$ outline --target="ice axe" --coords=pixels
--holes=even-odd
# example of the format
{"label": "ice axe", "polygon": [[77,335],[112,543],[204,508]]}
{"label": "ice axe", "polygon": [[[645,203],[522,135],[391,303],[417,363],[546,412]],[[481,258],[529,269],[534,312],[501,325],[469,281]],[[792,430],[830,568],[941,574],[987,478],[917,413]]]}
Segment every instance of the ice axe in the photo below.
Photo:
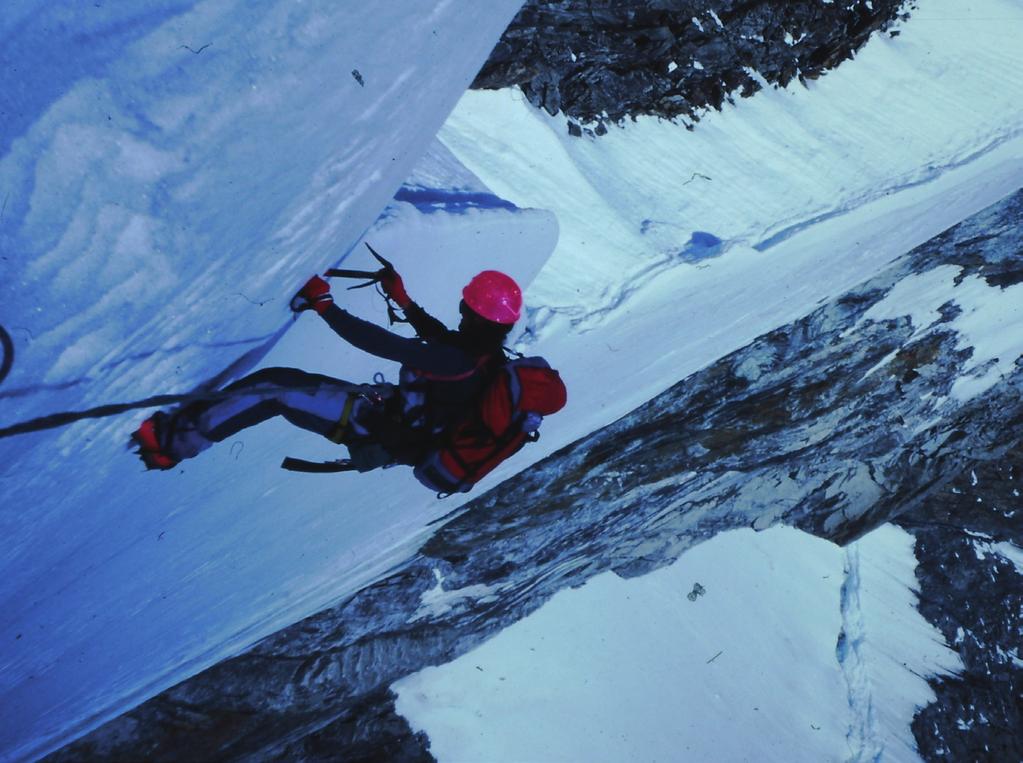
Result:
{"label": "ice axe", "polygon": [[383,267],[375,271],[369,271],[333,268],[326,270],[324,274],[327,277],[339,277],[355,279],[368,279],[363,283],[350,286],[348,290],[360,289],[377,284],[386,274],[395,272],[393,265],[370,246],[368,242],[364,242],[367,248]]}
{"label": "ice axe", "polygon": [[[378,285],[383,278],[390,274],[396,274],[393,264],[377,252],[367,241],[363,243],[378,262],[383,266],[379,270],[373,271],[333,268],[326,270],[324,274],[327,277],[338,277],[356,279],[367,279],[363,282],[349,287],[348,290],[359,289]],[[398,315],[397,310],[390,298],[381,288],[376,289],[387,302],[388,317],[391,324],[398,323],[407,323],[408,321]]]}

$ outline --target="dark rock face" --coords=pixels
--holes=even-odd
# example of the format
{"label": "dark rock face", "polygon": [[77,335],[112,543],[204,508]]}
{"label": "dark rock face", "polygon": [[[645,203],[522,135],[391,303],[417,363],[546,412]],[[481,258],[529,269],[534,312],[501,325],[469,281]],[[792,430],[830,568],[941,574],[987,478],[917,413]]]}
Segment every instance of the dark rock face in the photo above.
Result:
{"label": "dark rock face", "polygon": [[[449,661],[542,605],[553,594],[607,570],[633,577],[671,563],[690,547],[724,529],[786,522],[841,543],[908,511],[922,523],[935,495],[946,495],[953,480],[982,460],[999,460],[1023,438],[1023,363],[979,397],[960,402],[951,391],[957,377],[972,374],[972,347],[961,345],[955,321],[961,312],[953,296],[930,326],[914,326],[908,317],[872,320],[867,312],[917,275],[954,264],[959,281],[1005,270],[999,264],[1023,257],[1023,190],[896,261],[888,270],[802,319],[770,333],[680,383],[613,424],[562,449],[524,473],[472,501],[393,574],[333,608],[309,618],[156,697],[53,756],[57,761],[101,758],[176,760],[185,749],[193,760],[258,759],[321,759],[327,746],[341,759],[419,760],[427,754],[424,745],[395,714],[386,692],[393,681],[425,666]],[[440,586],[448,593],[449,609],[425,608],[423,594]],[[968,692],[971,686],[947,682],[949,692]],[[478,584],[487,585],[488,595],[468,594]]]}
{"label": "dark rock face", "polygon": [[[852,57],[874,31],[886,30],[903,12],[907,0],[854,0],[830,3],[810,0],[595,0],[530,0],[514,19],[473,84],[474,88],[492,89],[519,86],[531,103],[553,115],[560,111],[582,123],[593,124],[592,134],[606,133],[605,121],[617,122],[627,117],[645,114],[696,121],[703,109],[718,108],[735,94],[746,97],[761,89],[761,83],[749,73],[750,68],[769,83],[785,86],[795,78],[812,79]],[[583,132],[578,124],[569,123],[574,135]]]}
{"label": "dark rock face", "polygon": [[918,712],[912,729],[925,760],[1023,761],[1023,572],[999,550],[998,543],[1010,542],[1023,556],[1023,449],[1018,447],[999,460],[977,462],[946,489],[931,497],[921,509],[904,516],[899,522],[916,536],[921,613],[941,631],[947,642],[957,650],[965,666],[961,675],[931,680],[937,700]]}

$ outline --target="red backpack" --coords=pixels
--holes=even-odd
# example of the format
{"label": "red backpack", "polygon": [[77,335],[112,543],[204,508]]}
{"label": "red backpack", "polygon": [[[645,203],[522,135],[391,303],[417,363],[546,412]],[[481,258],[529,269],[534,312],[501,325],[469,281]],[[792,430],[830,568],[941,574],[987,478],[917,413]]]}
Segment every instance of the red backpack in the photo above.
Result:
{"label": "red backpack", "polygon": [[559,375],[542,357],[526,357],[509,361],[499,369],[484,390],[475,408],[463,419],[443,434],[439,443],[414,469],[415,477],[427,487],[443,495],[470,491],[476,483],[503,461],[518,451],[525,443],[539,439],[538,429],[543,417],[559,411],[567,402],[567,390]]}

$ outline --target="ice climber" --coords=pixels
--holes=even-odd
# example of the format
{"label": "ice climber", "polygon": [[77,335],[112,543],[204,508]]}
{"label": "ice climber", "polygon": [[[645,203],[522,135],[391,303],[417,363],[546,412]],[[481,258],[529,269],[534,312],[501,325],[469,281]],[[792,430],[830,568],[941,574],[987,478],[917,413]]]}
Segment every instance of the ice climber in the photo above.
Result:
{"label": "ice climber", "polygon": [[293,368],[267,367],[238,380],[208,400],[190,403],[170,412],[158,412],[145,421],[133,436],[146,467],[166,470],[245,429],[275,416],[348,447],[349,458],[321,464],[286,458],[283,467],[299,471],[364,471],[394,464],[414,465],[418,479],[439,494],[466,491],[498,463],[534,437],[542,417],[563,407],[566,393],[559,376],[540,358],[510,359],[502,346],[522,310],[522,291],[510,276],[490,269],[477,274],[463,289],[458,330],[451,330],[409,298],[401,276],[381,257],[384,268],[371,274],[390,302],[399,308],[418,336],[407,338],[354,316],[335,304],[327,281],[314,275],[292,299],[292,311],[313,310],[343,339],[361,350],[402,364],[398,383],[359,384]]}

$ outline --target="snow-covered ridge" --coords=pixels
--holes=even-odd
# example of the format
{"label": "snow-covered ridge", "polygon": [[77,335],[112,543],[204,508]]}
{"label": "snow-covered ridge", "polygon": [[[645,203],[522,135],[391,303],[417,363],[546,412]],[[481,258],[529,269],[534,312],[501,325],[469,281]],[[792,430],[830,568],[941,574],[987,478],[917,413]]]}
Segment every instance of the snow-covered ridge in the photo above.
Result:
{"label": "snow-covered ridge", "polygon": [[[563,230],[558,254],[533,290],[538,303],[554,306],[576,322],[607,315],[607,304],[672,270],[691,282],[695,275],[677,261],[695,231],[710,232],[726,244],[718,253],[748,247],[769,253],[798,231],[845,217],[870,204],[903,206],[891,197],[914,198],[911,192],[1005,147],[994,166],[1019,161],[1018,143],[1023,131],[1023,83],[1005,75],[1019,64],[1019,54],[1005,42],[1003,31],[1022,21],[1018,4],[991,0],[972,18],[965,18],[955,0],[934,0],[907,21],[900,37],[874,36],[853,62],[808,85],[795,84],[728,105],[689,134],[670,122],[644,116],[595,140],[568,136],[564,117],[547,117],[514,92],[468,92],[442,130],[441,138],[491,189],[518,204],[556,210]],[[858,251],[833,252],[835,294],[876,271],[884,245],[865,232]],[[888,252],[888,261],[963,218],[952,215],[941,229],[905,231]],[[1016,167],[1011,176],[971,212],[978,211],[1018,187]]]}

